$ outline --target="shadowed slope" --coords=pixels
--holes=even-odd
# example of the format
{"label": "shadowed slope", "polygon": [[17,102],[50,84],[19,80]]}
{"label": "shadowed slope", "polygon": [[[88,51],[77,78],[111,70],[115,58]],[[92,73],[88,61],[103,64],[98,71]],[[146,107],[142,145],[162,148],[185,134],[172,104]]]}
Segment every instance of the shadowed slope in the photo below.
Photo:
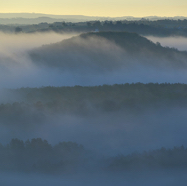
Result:
{"label": "shadowed slope", "polygon": [[29,53],[33,61],[37,64],[51,66],[59,68],[63,70],[72,70],[84,72],[98,72],[109,71],[121,68],[125,68],[134,67],[137,65],[145,65],[164,68],[182,68],[186,67],[186,62],[187,52],[181,52],[174,48],[162,47],[159,43],[155,44],[147,39],[135,33],[121,32],[95,32],[91,33],[86,33],[79,36],[73,37],[58,43],[43,46],[34,50]]}

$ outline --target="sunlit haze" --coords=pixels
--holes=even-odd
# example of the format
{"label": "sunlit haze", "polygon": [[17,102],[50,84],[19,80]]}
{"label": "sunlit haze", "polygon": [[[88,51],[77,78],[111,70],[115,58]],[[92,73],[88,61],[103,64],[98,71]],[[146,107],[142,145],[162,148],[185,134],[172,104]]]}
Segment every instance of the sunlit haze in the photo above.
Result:
{"label": "sunlit haze", "polygon": [[76,15],[99,16],[108,16],[112,17],[123,16],[133,16],[137,17],[152,16],[187,16],[187,11],[186,13],[187,5],[187,0],[150,0],[119,0],[97,0],[93,1],[89,0],[86,1],[82,0],[73,0],[69,1],[59,0],[26,0],[28,1],[22,0],[10,0],[1,2],[0,11],[2,13],[18,13],[22,12],[35,13],[56,14],[61,15]]}
{"label": "sunlit haze", "polygon": [[115,186],[168,186],[185,185],[187,180],[187,123],[187,0],[65,0],[0,0],[0,161],[0,186],[31,186],[35,185],[56,186]]}

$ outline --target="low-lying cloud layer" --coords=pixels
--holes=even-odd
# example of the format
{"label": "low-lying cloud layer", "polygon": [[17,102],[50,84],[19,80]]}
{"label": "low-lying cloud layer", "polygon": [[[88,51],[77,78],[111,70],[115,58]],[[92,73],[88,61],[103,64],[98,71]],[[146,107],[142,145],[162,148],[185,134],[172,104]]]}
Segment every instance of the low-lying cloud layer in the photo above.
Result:
{"label": "low-lying cloud layer", "polygon": [[157,42],[158,42],[163,46],[167,47],[176,48],[181,51],[187,51],[187,38],[185,37],[161,37],[147,36],[146,38],[156,43]]}
{"label": "low-lying cloud layer", "polygon": [[[68,34],[45,33],[41,34],[16,34],[18,35],[1,33],[0,34],[1,43],[0,48],[0,73],[1,83],[0,88],[38,87],[43,86],[62,86],[85,85],[98,85],[107,84],[141,82],[145,83],[152,82],[172,82],[170,83],[178,82],[187,83],[186,68],[167,68],[167,59],[162,63],[166,64],[162,67],[156,68],[157,64],[162,64],[159,58],[155,59],[151,59],[143,57],[136,57],[136,54],[130,56],[117,45],[112,42],[105,39],[96,39],[92,38],[87,40],[86,39],[82,40],[78,39],[76,45],[86,49],[87,53],[78,53],[70,46],[65,48],[65,52],[62,47],[61,55],[59,57],[59,49],[54,48],[50,53],[43,53],[43,55],[47,57],[46,65],[31,60],[28,52],[33,49],[41,46],[47,44],[59,42],[65,39],[72,37],[72,35]],[[54,54],[51,57],[50,65],[48,64],[50,59],[49,54]],[[156,65],[149,65],[150,60]],[[182,47],[185,42],[181,42]]]}
{"label": "low-lying cloud layer", "polygon": [[[45,86],[62,86],[110,84],[132,82],[172,82],[176,82],[187,83],[186,69],[176,68],[165,68],[151,66],[141,61],[137,64],[137,61],[133,61],[133,56],[126,58],[124,63],[123,58],[126,54],[122,48],[112,42],[105,39],[95,38],[81,40],[77,38],[75,47],[80,46],[91,53],[80,56],[72,46],[66,47],[66,51],[62,50],[62,58],[68,61],[51,61],[51,65],[38,64],[30,59],[28,52],[35,47],[39,47],[44,44],[54,43],[72,37],[72,35],[62,35],[53,33],[41,34],[19,34],[15,35],[0,33],[0,38],[1,42],[0,49],[0,75],[1,81],[0,88],[38,87]],[[34,112],[32,119],[28,122],[31,127],[27,129],[21,126],[24,119],[20,120],[20,125],[10,125],[8,128],[3,125],[1,127],[1,135],[0,140],[6,142],[13,137],[17,137],[23,139],[37,137],[41,137],[46,139],[53,143],[58,141],[69,140],[75,141],[84,145],[89,146],[89,141],[93,141],[91,149],[97,148],[100,149],[106,148],[106,152],[111,153],[116,153],[120,151],[123,153],[131,152],[135,150],[140,150],[160,147],[161,145],[166,146],[183,144],[186,140],[185,136],[179,126],[183,129],[186,120],[185,111],[170,110],[171,112],[164,112],[163,117],[158,111],[151,113],[147,113],[143,116],[129,116],[123,113],[116,113],[113,115],[97,115],[97,117],[59,116],[55,118],[46,118],[41,115],[38,117]],[[1,101],[8,102],[20,101],[19,96],[13,96],[9,95],[5,92],[1,91]],[[53,48],[52,53],[55,57],[56,51],[59,55],[59,48]],[[181,115],[180,123],[176,126],[180,113]],[[170,119],[175,116],[169,113],[176,113],[176,118]],[[88,73],[82,73],[87,71],[88,68]],[[76,66],[76,63],[81,65]],[[19,124],[19,121],[14,122]],[[89,58],[91,55],[93,59]]]}
{"label": "low-lying cloud layer", "polygon": [[[111,41],[104,39],[97,40],[93,38],[86,40],[82,40],[78,39],[75,48],[79,45],[91,53],[79,57],[71,45],[65,48],[67,51],[60,57],[69,56],[68,61],[62,61],[66,66],[62,66],[60,59],[51,63],[51,67],[35,63],[29,58],[28,51],[36,47],[39,47],[44,44],[48,44],[72,37],[72,35],[62,35],[53,33],[41,34],[19,34],[15,35],[1,33],[0,36],[1,43],[0,48],[0,56],[1,74],[0,72],[1,83],[0,88],[36,87],[49,86],[97,85],[102,84],[110,84],[132,82],[176,82],[187,83],[186,69],[159,68],[148,65],[139,62],[138,65],[128,56],[129,61],[126,61],[124,66],[123,57],[126,55],[122,49]],[[166,146],[173,145],[179,145],[185,141],[185,135],[178,135],[178,132],[182,134],[184,130],[176,130],[176,124],[181,113],[178,111],[175,119],[171,119],[172,115],[164,112],[167,116],[161,116],[157,111],[143,116],[133,116],[130,118],[126,114],[100,115],[92,118],[73,116],[61,116],[56,120],[47,118],[46,120],[33,114],[37,118],[29,121],[31,126],[32,121],[34,123],[28,131],[24,128],[11,125],[8,129],[3,125],[1,127],[1,135],[0,140],[7,141],[13,137],[27,138],[40,137],[47,139],[54,143],[60,140],[74,140],[89,147],[89,141],[93,141],[92,148],[97,148],[101,149],[106,147],[106,152],[118,153],[123,146],[122,152],[130,152],[134,150],[140,150],[159,147],[162,145]],[[2,100],[12,101],[19,100],[19,96],[14,98],[5,92],[1,91],[2,96]],[[186,116],[182,113],[179,126],[184,127],[184,123]],[[53,48],[53,56],[60,48]],[[155,134],[155,126],[159,132]],[[83,73],[87,68],[89,73]],[[91,55],[94,60],[89,60]],[[45,124],[40,125],[40,120]],[[172,109],[170,113],[176,113]],[[81,65],[76,66],[76,62]],[[55,68],[52,67],[55,62]],[[151,140],[154,144],[152,147]],[[57,67],[59,62],[59,70]],[[89,71],[93,68],[93,72]],[[71,66],[73,63],[75,66]]]}
{"label": "low-lying cloud layer", "polygon": [[76,34],[66,34],[46,33],[24,34],[12,34],[0,33],[0,41],[1,39],[0,48],[0,73],[1,83],[0,88],[15,88],[25,86],[23,87],[32,86],[42,86],[52,84],[48,73],[55,74],[52,70],[49,73],[49,69],[40,69],[33,64],[28,55],[28,51],[36,47],[39,47],[46,44],[51,44],[71,37]]}
{"label": "low-lying cloud layer", "polygon": [[75,186],[88,186],[86,185],[93,186],[98,185],[107,186],[111,186],[115,185],[122,186],[126,185],[131,186],[135,186],[139,185],[150,186],[150,185],[155,186],[160,185],[164,186],[168,185],[172,186],[179,185],[183,185],[186,181],[186,172],[184,171],[158,171],[153,172],[149,172],[125,173],[121,175],[113,174],[109,174],[107,175],[102,173],[96,174],[80,174],[75,176],[71,176],[71,177],[66,175],[62,176],[51,176],[37,175],[11,174],[7,174],[5,173],[0,175],[1,183],[7,186],[13,186],[11,185],[20,186],[24,186],[26,185],[30,186],[37,185],[44,185],[49,186],[53,185],[58,186],[64,185]]}
{"label": "low-lying cloud layer", "polygon": [[[11,138],[18,138],[24,140],[35,138],[47,139],[50,144],[55,144],[61,141],[72,141],[84,145],[85,149],[90,150],[98,155],[111,156],[115,156],[118,154],[128,154],[136,151],[151,150],[159,148],[163,146],[169,148],[182,145],[187,146],[187,141],[186,132],[187,128],[186,123],[187,118],[186,113],[187,110],[181,106],[175,107],[169,107],[140,110],[124,110],[108,112],[102,112],[95,110],[88,115],[47,113],[42,112],[29,106],[24,110],[24,106],[20,113],[15,104],[15,114],[11,112],[11,106],[7,105],[0,107],[5,109],[5,113],[11,113],[6,115],[1,114],[0,123],[0,143],[7,144]],[[62,35],[53,33],[43,34],[23,34],[13,35],[0,33],[0,77],[1,81],[0,88],[38,87],[45,86],[57,86],[90,85],[110,84],[132,82],[169,82],[171,83],[176,82],[187,83],[187,68],[162,66],[162,61],[159,61],[159,66],[155,65],[149,65],[149,59],[138,58],[134,55],[127,57],[123,49],[112,42],[105,39],[101,39],[77,40],[77,44],[91,52],[80,56],[70,45],[67,51],[62,50],[59,61],[50,61],[49,53],[43,53],[50,64],[40,63],[34,61],[30,58],[29,53],[32,49],[39,47],[44,44],[54,43],[72,37],[68,34]],[[171,172],[168,173],[155,172],[155,174],[141,173],[134,174],[128,173],[124,175],[107,175],[103,173],[94,175],[83,174],[66,177],[58,177],[35,175],[27,175],[3,173],[0,178],[2,184],[7,185],[51,185],[104,185],[142,185],[170,185],[183,184],[185,179],[186,172]],[[10,103],[23,101],[21,95],[11,94],[5,90],[1,90],[1,96],[0,103]],[[57,59],[56,49],[51,52]],[[158,58],[151,61],[157,63]]]}
{"label": "low-lying cloud layer", "polygon": [[50,115],[43,115],[40,111],[31,114],[22,112],[20,116],[1,119],[0,128],[0,143],[6,144],[13,138],[18,138],[24,140],[40,137],[47,140],[50,144],[55,144],[61,141],[72,141],[85,146],[85,148],[107,156],[114,156],[118,154],[128,154],[136,151],[141,152],[144,150],[154,150],[162,147],[171,148],[174,146],[180,146],[182,145],[187,146],[187,140],[185,131],[187,130],[185,122],[187,120],[186,109],[178,108],[167,108],[163,109],[159,108],[160,109],[153,109],[150,111],[145,111],[137,113],[123,111],[115,112],[101,112],[97,114],[85,116],[81,116],[72,114]]}

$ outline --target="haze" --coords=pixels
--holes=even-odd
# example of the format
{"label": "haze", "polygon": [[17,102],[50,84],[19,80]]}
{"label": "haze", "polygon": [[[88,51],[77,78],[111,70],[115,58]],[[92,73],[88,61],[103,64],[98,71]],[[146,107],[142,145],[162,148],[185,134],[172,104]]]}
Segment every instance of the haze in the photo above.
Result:
{"label": "haze", "polygon": [[[84,63],[76,68],[70,66],[66,70],[66,65],[62,68],[59,66],[53,68],[46,64],[42,65],[30,59],[28,52],[35,47],[39,47],[44,44],[54,43],[71,37],[78,34],[57,34],[53,33],[41,34],[8,34],[0,33],[1,47],[0,51],[1,57],[1,78],[1,88],[12,88],[31,87],[54,86],[95,85],[109,84],[132,83],[141,82],[146,83],[150,82],[187,83],[186,69],[165,69],[159,68],[145,64],[141,60],[137,68],[131,58],[130,61],[134,66],[129,66],[129,62],[125,60],[125,68],[118,67],[117,63],[123,64],[124,55],[122,49],[117,46],[113,43],[106,40],[97,40],[97,38],[90,40],[77,40],[78,44],[85,46],[88,49],[98,52],[97,47],[105,54],[111,53],[109,58],[103,58],[103,64],[99,63],[95,67],[89,56],[79,56],[69,48],[69,52],[71,56],[70,60],[77,62],[77,59]],[[40,117],[36,120],[45,124],[39,125],[37,123],[30,128],[23,128],[24,134],[20,132],[20,128],[9,127],[8,132],[5,126],[0,130],[3,131],[0,139],[7,142],[11,137],[18,137],[22,139],[30,138],[38,136],[49,140],[53,143],[63,140],[67,141],[72,140],[85,145],[89,146],[90,140],[94,140],[91,148],[99,150],[105,148],[105,153],[115,154],[120,152],[123,153],[129,153],[136,150],[144,150],[152,148],[158,148],[163,145],[167,147],[171,145],[179,145],[185,141],[185,135],[175,136],[176,129],[174,124],[178,122],[178,114],[180,117],[181,133],[184,131],[184,121],[186,121],[185,110],[178,108],[172,108],[168,111],[163,111],[164,116],[160,116],[160,111],[154,111],[150,113],[145,112],[145,115],[127,115],[120,113],[115,113],[110,116],[107,114],[98,114],[97,117],[79,117],[70,115],[51,117]],[[21,98],[1,91],[1,102],[5,103],[18,101],[25,101]],[[179,47],[187,48],[187,44],[182,39],[176,44]],[[23,118],[19,121],[29,123],[35,122],[35,120],[28,120]],[[160,43],[165,42],[165,38],[159,38]],[[158,133],[155,133],[155,126],[160,133],[157,139]],[[119,151],[123,146],[127,146],[124,151]],[[176,119],[169,119],[176,113]],[[149,144],[151,138],[155,144]],[[113,125],[118,117],[118,124]],[[127,131],[126,136],[124,141],[124,131]],[[165,131],[168,125],[170,126],[169,130]],[[104,72],[99,69],[104,67]],[[51,126],[51,122],[56,124]],[[146,130],[149,135],[145,135]],[[171,142],[171,138],[176,139]],[[124,126],[123,123],[129,123]],[[107,129],[105,126],[107,123]]]}
{"label": "haze", "polygon": [[27,2],[23,0],[9,0],[8,2],[6,1],[1,2],[0,12],[4,13],[29,12],[52,14],[67,15],[77,15],[100,16],[112,17],[125,16],[133,16],[137,17],[150,16],[186,16],[187,14],[186,12],[187,4],[185,0],[181,0],[177,1],[173,0],[168,2],[167,0],[154,0],[150,1],[144,0],[139,1],[139,0],[126,0],[124,1],[120,0],[100,1],[101,0],[90,1],[92,0],[86,1],[81,0],[77,1],[73,0],[68,2],[56,0],[48,0],[44,2],[43,0],[28,0]]}
{"label": "haze", "polygon": [[[71,47],[65,54],[70,61],[62,68],[57,66],[51,69],[47,61],[44,66],[37,62],[31,60],[28,53],[31,50],[46,44],[55,43],[71,37],[78,34],[58,34],[54,33],[40,34],[39,33],[33,34],[8,34],[0,33],[1,44],[0,49],[1,59],[0,63],[1,67],[1,88],[13,88],[28,87],[55,86],[94,85],[111,84],[128,82],[129,83],[141,82],[145,83],[154,82],[163,83],[161,82],[179,83],[186,83],[187,81],[186,69],[157,68],[152,67],[146,64],[144,59],[135,59],[127,57],[125,53],[117,46],[109,41],[93,39],[89,41],[84,40],[77,41],[79,45],[89,50],[89,53],[80,54],[76,53],[71,53]],[[176,38],[166,39],[171,43],[166,43],[164,38],[158,38],[159,41],[165,45],[173,46],[183,50],[186,49],[186,39],[182,38],[176,42]],[[94,49],[97,54],[99,62],[95,61],[91,58],[90,53]],[[54,55],[47,52],[44,56],[48,56],[46,60],[50,59]],[[71,66],[71,62],[73,64],[80,63],[78,67],[74,68],[74,67],[68,67],[68,64]],[[58,59],[66,62],[65,58],[62,56]],[[135,65],[135,61],[139,61],[137,65]],[[158,39],[154,37],[154,42]],[[51,62],[55,65],[57,63]],[[76,60],[79,59],[79,62]]]}
{"label": "haze", "polygon": [[[163,55],[158,56],[152,51],[147,50],[146,45],[148,41],[136,35],[137,40],[146,44],[138,46],[142,49],[139,55],[112,40],[100,37],[78,37],[81,33],[68,33],[58,34],[50,31],[49,33],[17,34],[0,33],[0,77],[1,81],[0,90],[0,143],[6,145],[13,138],[24,140],[35,138],[46,139],[50,144],[54,145],[61,141],[71,141],[81,144],[85,147],[87,154],[86,158],[91,159],[87,166],[95,169],[89,171],[84,167],[77,174],[70,174],[63,172],[61,176],[34,174],[22,174],[17,172],[11,173],[3,172],[0,177],[0,183],[7,186],[12,185],[66,185],[120,185],[173,185],[186,183],[186,171],[178,169],[164,171],[160,169],[151,172],[143,171],[125,172],[121,173],[107,172],[103,168],[110,157],[122,154],[127,155],[135,151],[140,152],[158,149],[162,147],[171,148],[182,145],[187,146],[186,125],[187,120],[185,102],[186,89],[180,86],[174,90],[160,88],[154,98],[150,90],[154,89],[155,84],[151,84],[149,91],[146,86],[140,90],[139,84],[133,85],[138,87],[123,100],[125,107],[115,107],[115,100],[118,94],[113,93],[109,99],[101,86],[94,89],[99,90],[104,98],[100,102],[98,93],[93,94],[89,100],[88,94],[92,85],[135,83],[139,82],[146,83],[187,83],[186,52],[180,52],[174,49],[168,49],[168,56],[160,52]],[[69,90],[69,98],[57,96],[51,100],[39,89],[21,88],[25,87],[40,87],[51,86],[44,90],[53,98],[53,86],[68,86],[67,89],[75,85],[87,85],[87,92],[81,92],[81,88],[77,86],[77,95]],[[172,47],[187,51],[187,39],[181,37],[159,38],[150,36],[146,38],[165,46]],[[141,90],[145,91],[145,106],[143,102],[137,103],[142,93]],[[165,50],[157,43],[155,47],[161,51]],[[42,3],[41,1],[33,2],[29,5],[35,11],[32,4]],[[44,9],[48,6],[52,8],[54,3],[48,2]],[[132,7],[137,2],[133,1],[127,3]],[[144,7],[151,6],[151,2],[146,2]],[[19,10],[25,6],[25,2],[16,2],[23,5]],[[58,95],[67,94],[65,89]],[[115,2],[109,1],[107,8]],[[149,103],[149,97],[153,97],[153,102]],[[167,88],[166,84],[162,84],[158,86]],[[170,6],[176,6],[174,0]],[[121,1],[115,6],[125,3]],[[105,91],[110,87],[104,86]],[[183,97],[178,98],[179,92]],[[96,1],[96,5],[103,3]],[[92,98],[96,103],[90,102]],[[181,4],[185,7],[184,0]],[[160,5],[159,0],[155,4]],[[173,58],[171,51],[175,54]],[[88,2],[89,5],[95,2]],[[105,161],[100,165],[101,160]],[[120,88],[115,90],[120,92]],[[164,94],[164,90],[169,94]]]}
{"label": "haze", "polygon": [[162,46],[167,46],[172,48],[172,47],[182,51],[187,51],[187,38],[183,37],[158,37],[148,36],[145,38],[147,38],[152,41],[156,43],[156,42],[160,42]]}

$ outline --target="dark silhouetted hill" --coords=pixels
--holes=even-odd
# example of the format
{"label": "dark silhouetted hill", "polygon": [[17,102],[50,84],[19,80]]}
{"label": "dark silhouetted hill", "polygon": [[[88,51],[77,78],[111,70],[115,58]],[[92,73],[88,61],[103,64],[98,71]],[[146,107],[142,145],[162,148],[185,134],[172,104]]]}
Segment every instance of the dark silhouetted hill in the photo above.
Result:
{"label": "dark silhouetted hill", "polygon": [[123,68],[137,67],[137,65],[143,65],[162,68],[167,69],[186,68],[187,60],[187,52],[178,51],[176,48],[163,47],[158,43],[154,43],[147,39],[135,33],[123,32],[92,32],[86,33],[71,38],[58,43],[43,46],[34,50],[29,53],[33,61],[37,64],[58,68],[64,71],[70,69],[75,71],[88,72],[95,72],[111,71],[116,69]]}

